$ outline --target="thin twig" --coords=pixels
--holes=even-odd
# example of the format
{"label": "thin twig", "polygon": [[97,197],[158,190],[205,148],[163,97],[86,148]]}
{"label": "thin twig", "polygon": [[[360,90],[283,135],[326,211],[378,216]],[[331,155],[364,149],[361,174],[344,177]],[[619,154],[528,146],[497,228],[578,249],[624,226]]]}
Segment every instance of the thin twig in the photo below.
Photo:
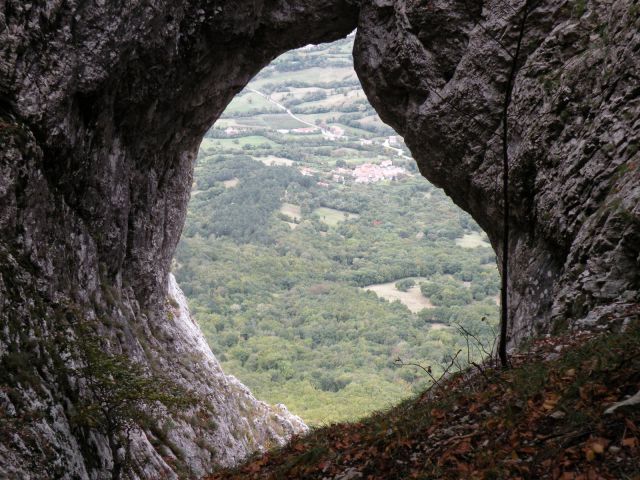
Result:
{"label": "thin twig", "polygon": [[419,364],[415,363],[406,363],[399,357],[395,358],[394,364],[401,366],[415,366],[421,368],[431,378],[433,383],[431,385],[424,393],[425,394],[429,392],[435,385],[442,387],[440,381],[446,376],[456,360],[458,356],[462,351],[461,348],[455,355],[448,366],[443,372],[437,380],[431,373],[431,366],[425,367]]}
{"label": "thin twig", "polygon": [[491,381],[484,370],[481,366],[474,362],[471,362],[471,366],[472,364],[480,373],[486,380],[489,383],[491,383]]}
{"label": "thin twig", "polygon": [[401,359],[399,357],[393,362],[397,365],[402,366],[414,366],[420,368],[432,379],[433,383],[434,384],[438,384],[438,379],[437,381],[431,372],[431,366],[425,367],[417,363],[406,363]]}
{"label": "thin twig", "polygon": [[450,364],[449,365],[444,371],[440,378],[441,378],[445,375],[446,375],[453,365],[456,360],[458,356],[462,351],[462,349],[459,349],[458,351],[452,359]]}
{"label": "thin twig", "polygon": [[[467,346],[469,345],[468,338],[469,336],[475,341],[478,346],[480,351],[486,355],[487,357],[491,357],[491,353],[486,350],[483,342],[481,342],[479,338],[464,327],[460,324],[456,322],[452,323],[457,327],[467,339]],[[470,359],[468,359],[468,363],[471,363]]]}

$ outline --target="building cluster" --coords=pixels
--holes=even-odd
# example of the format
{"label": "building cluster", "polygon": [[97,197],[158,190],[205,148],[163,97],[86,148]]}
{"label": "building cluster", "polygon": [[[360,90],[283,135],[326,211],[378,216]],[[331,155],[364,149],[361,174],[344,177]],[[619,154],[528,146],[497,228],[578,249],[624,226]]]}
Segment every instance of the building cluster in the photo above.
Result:
{"label": "building cluster", "polygon": [[301,167],[297,170],[304,176],[314,176],[320,172],[316,169],[308,167]]}
{"label": "building cluster", "polygon": [[339,183],[346,183],[347,178],[352,178],[355,183],[360,183],[364,184],[373,183],[385,180],[397,180],[408,175],[407,170],[401,167],[394,166],[392,160],[385,160],[379,164],[365,163],[357,166],[352,170],[340,167],[331,171],[331,177],[334,182]]}
{"label": "building cluster", "polygon": [[373,183],[385,180],[397,180],[407,175],[407,171],[403,167],[394,166],[392,160],[386,160],[378,164],[367,163],[356,166],[352,173],[355,183]]}
{"label": "building cluster", "polygon": [[329,140],[335,140],[345,138],[345,130],[338,126],[328,126],[324,125],[320,125],[322,132],[323,137]]}
{"label": "building cluster", "polygon": [[245,128],[228,127],[224,130],[226,135],[230,137],[237,136],[241,134],[243,134],[248,130]]}
{"label": "building cluster", "polygon": [[352,176],[352,170],[346,168],[340,167],[331,171],[332,179],[334,182],[339,183],[346,183],[346,178],[348,178]]}

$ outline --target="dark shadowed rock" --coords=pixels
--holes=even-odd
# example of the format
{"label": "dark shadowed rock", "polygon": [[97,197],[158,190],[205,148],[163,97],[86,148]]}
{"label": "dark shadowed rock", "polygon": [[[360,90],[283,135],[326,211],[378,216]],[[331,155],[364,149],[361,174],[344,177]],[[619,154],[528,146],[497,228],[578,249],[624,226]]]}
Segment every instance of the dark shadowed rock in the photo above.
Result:
{"label": "dark shadowed rock", "polygon": [[[561,2],[554,0],[531,1],[508,119],[511,211],[510,313],[514,321],[510,328],[512,342],[533,333],[603,320],[623,319],[629,307],[640,299],[640,87],[640,13],[634,1]],[[472,215],[486,231],[500,259],[502,244],[502,113],[508,76],[513,62],[524,2],[491,1],[482,3],[466,0],[444,1],[363,1],[354,53],[356,69],[370,100],[383,119],[402,134],[423,174]]]}

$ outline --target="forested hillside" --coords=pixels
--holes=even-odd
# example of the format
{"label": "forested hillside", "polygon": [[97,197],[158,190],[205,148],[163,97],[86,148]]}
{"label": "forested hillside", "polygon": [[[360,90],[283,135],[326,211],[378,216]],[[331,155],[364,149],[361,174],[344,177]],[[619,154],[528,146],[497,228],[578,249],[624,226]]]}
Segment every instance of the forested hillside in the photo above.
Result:
{"label": "forested hillside", "polygon": [[[351,37],[327,46],[310,47],[283,55],[267,68],[235,99],[204,140],[200,150],[186,226],[175,258],[174,272],[204,333],[226,372],[237,376],[259,397],[273,403],[283,403],[310,424],[354,419],[399,401],[424,387],[429,380],[418,367],[398,366],[396,360],[430,366],[435,376],[459,348],[466,348],[467,339],[459,334],[458,323],[491,349],[497,320],[498,278],[494,255],[477,224],[416,172],[415,165],[401,139],[378,119],[360,88],[351,64]],[[483,353],[474,346],[469,354],[477,359]]]}

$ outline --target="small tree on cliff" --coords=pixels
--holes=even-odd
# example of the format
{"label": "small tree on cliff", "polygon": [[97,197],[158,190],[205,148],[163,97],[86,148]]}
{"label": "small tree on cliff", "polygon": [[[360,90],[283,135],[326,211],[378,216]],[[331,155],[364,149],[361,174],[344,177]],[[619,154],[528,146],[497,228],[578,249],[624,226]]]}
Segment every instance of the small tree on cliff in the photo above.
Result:
{"label": "small tree on cliff", "polygon": [[167,411],[177,411],[195,405],[197,400],[195,396],[166,377],[151,373],[140,364],[133,362],[126,354],[112,355],[105,352],[97,337],[82,330],[79,336],[73,356],[81,366],[75,368],[73,374],[84,382],[87,391],[85,395],[75,407],[72,418],[76,425],[97,430],[107,437],[113,461],[112,470],[112,480],[119,480],[130,461],[131,433],[144,423],[157,420],[161,413]]}
{"label": "small tree on cliff", "polygon": [[[501,141],[503,180],[502,200],[503,204],[501,288],[501,315],[498,348],[498,355],[501,365],[506,368],[509,364],[507,352],[507,340],[509,323],[508,298],[509,259],[510,225],[509,158],[508,146],[509,132],[508,111],[513,99],[513,91],[516,78],[520,68],[520,57],[528,18],[539,2],[539,0],[525,0],[521,10],[517,11],[507,2],[506,7],[514,13],[519,19],[516,44],[514,53],[499,39],[487,31],[479,20],[476,25],[508,55],[511,60],[504,96],[501,119]],[[466,7],[470,9],[475,5],[470,0],[466,0]],[[460,111],[460,113],[468,117],[471,122],[478,122],[475,118],[467,115]],[[453,108],[458,110],[457,106],[450,101],[445,100]],[[441,95],[435,89],[431,91],[444,100]]]}
{"label": "small tree on cliff", "polygon": [[508,144],[509,132],[508,111],[511,103],[516,76],[520,67],[519,62],[528,17],[532,10],[532,0],[525,0],[518,29],[518,36],[514,54],[510,54],[512,60],[504,96],[502,119],[502,136],[501,140],[503,168],[503,223],[501,285],[501,312],[500,335],[498,349],[498,353],[502,367],[507,367],[509,362],[507,352],[507,338],[509,322],[508,303],[508,291],[510,224],[509,218],[510,214],[509,183],[509,161]]}

